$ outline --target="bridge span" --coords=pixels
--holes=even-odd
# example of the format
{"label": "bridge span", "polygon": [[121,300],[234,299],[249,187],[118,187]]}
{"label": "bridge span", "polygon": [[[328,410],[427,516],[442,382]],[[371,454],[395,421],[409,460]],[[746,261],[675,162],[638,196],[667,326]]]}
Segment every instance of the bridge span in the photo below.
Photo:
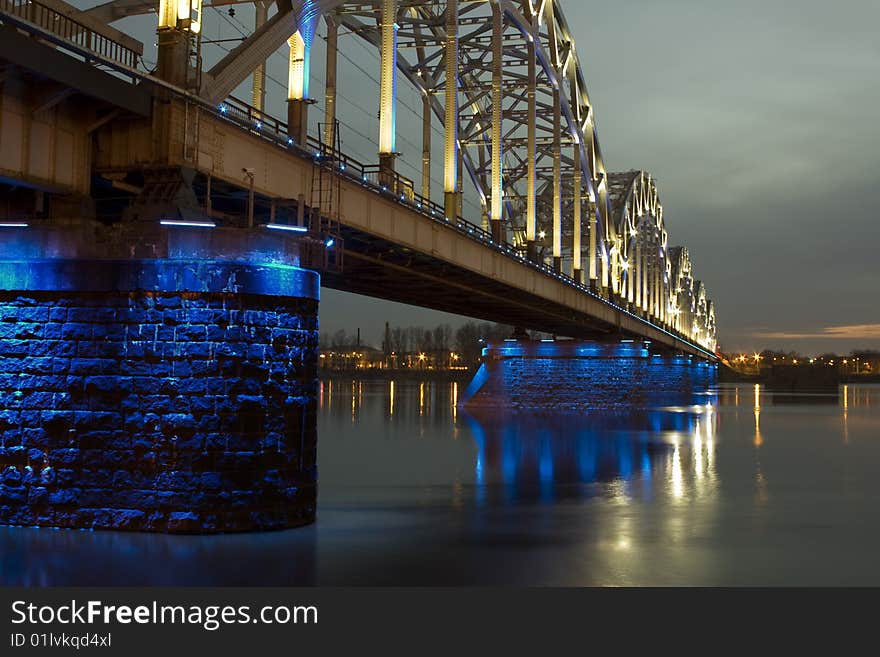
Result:
{"label": "bridge span", "polygon": [[[52,484],[21,509],[0,500],[4,522],[182,531],[211,531],[296,525],[313,518],[315,498],[314,373],[317,342],[318,273],[324,286],[581,339],[649,341],[653,350],[715,360],[715,309],[684,248],[671,246],[656,184],[646,171],[606,172],[575,41],[557,0],[472,2],[411,0],[238,2],[114,0],[88,9],[58,0],[0,0],[0,356],[0,430],[18,434],[21,448],[0,455],[9,468],[49,468]],[[375,161],[342,149],[342,135],[352,119],[340,111],[339,38],[343,34],[376,48],[378,127]],[[116,469],[126,474],[111,506],[100,502],[114,487],[102,478],[87,481],[89,504],[53,482],[57,459],[82,465],[109,441]],[[398,98],[403,83],[422,97],[421,181],[401,175],[405,159],[397,152]],[[211,59],[204,10],[224,11],[233,6],[255,6],[254,25],[227,54]],[[282,48],[288,75],[284,117],[269,112],[267,61]],[[156,11],[156,51],[114,22]],[[322,117],[309,119],[314,76],[323,82]],[[198,489],[204,506],[188,512],[179,493]],[[142,468],[162,486],[132,492]],[[35,422],[42,441],[29,450],[21,432]],[[253,97],[246,104],[231,94],[249,81]],[[323,68],[311,60],[318,39],[325,41]],[[442,190],[432,183],[432,167],[443,170]],[[433,133],[442,134],[442,155],[434,156]]]}
{"label": "bridge span", "polygon": [[[501,100],[502,116],[494,117],[490,89],[499,82],[497,69],[484,80],[474,71],[461,71],[456,98],[460,123],[496,118],[505,128],[498,159],[497,131],[484,130],[481,139],[464,139],[461,124],[447,128],[444,164],[455,192],[446,192],[442,204],[431,200],[430,170],[420,188],[394,170],[392,156],[373,166],[360,163],[340,151],[337,118],[328,108],[318,135],[295,123],[308,112],[307,99],[290,98],[287,123],[218,92],[223,73],[243,62],[226,58],[205,74],[197,89],[189,82],[195,71],[186,59],[162,63],[176,52],[166,38],[200,41],[203,31],[181,21],[159,26],[159,67],[143,71],[143,45],[102,22],[154,9],[153,3],[114,2],[83,13],[62,2],[3,1],[7,82],[4,86],[7,176],[15,185],[56,192],[64,201],[14,209],[10,218],[40,214],[58,218],[70,196],[92,197],[105,218],[131,205],[141,205],[140,217],[205,217],[215,224],[248,228],[285,223],[306,227],[317,213],[319,232],[337,231],[346,266],[325,271],[324,285],[573,337],[637,336],[689,353],[712,357],[716,310],[693,274],[686,248],[670,247],[657,188],[644,172],[605,173],[573,40],[557,3],[542,3],[542,13],[526,21],[516,3],[487,3],[481,20],[477,3],[378,3],[319,3],[330,35],[342,25],[370,41],[381,42],[383,12],[396,11],[396,48],[403,49],[403,32],[412,28],[414,43],[449,58],[452,39],[460,57],[481,45],[489,54],[472,51],[492,63],[500,43],[501,59],[522,57],[519,47],[532,43],[535,61],[526,62],[527,115],[533,116],[549,83],[557,101],[546,108],[558,113],[549,142],[538,140],[542,116],[522,127],[521,101]],[[455,176],[466,168],[485,211],[481,218],[470,222],[461,215],[463,184]],[[301,72],[299,34],[317,28],[315,15],[301,13],[292,39],[292,62],[291,85]],[[405,63],[380,42],[383,64],[389,56],[409,80],[424,78],[429,56],[421,64]],[[20,155],[40,138],[53,150],[53,163]],[[16,92],[16,81],[35,80],[43,95],[26,99]],[[268,29],[259,28],[235,50],[248,62],[250,41],[266,40]],[[167,189],[169,177],[186,190],[157,204],[157,189]],[[434,69],[427,122],[444,82]],[[502,68],[500,81],[512,96],[509,81],[522,79],[512,65]],[[326,108],[333,104],[335,74],[326,74]],[[291,16],[281,8],[266,25],[278,25]],[[106,198],[108,189],[125,199],[115,207]],[[380,25],[371,27],[363,21],[375,9]],[[218,200],[235,196],[251,195],[237,204]],[[326,68],[335,66],[336,53],[329,48]],[[397,86],[396,70],[380,71]],[[452,11],[460,11],[459,29],[452,25]],[[256,94],[257,105],[265,104],[265,90]],[[573,98],[560,105],[565,88]],[[477,33],[464,37],[461,25]],[[380,139],[393,129],[383,124]],[[430,160],[429,137],[424,156]],[[552,167],[540,167],[549,156]]]}

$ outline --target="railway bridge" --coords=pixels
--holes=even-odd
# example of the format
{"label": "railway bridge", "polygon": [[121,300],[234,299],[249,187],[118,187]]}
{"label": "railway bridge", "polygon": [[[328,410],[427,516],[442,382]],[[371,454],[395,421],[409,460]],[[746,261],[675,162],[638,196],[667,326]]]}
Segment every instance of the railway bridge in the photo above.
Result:
{"label": "railway bridge", "polygon": [[[297,525],[314,518],[316,470],[314,387],[319,287],[325,286],[579,339],[644,341],[652,351],[715,360],[715,308],[692,268],[687,248],[671,245],[655,179],[646,171],[607,172],[575,41],[558,0],[416,0],[340,1],[116,0],[88,8],[58,0],[0,0],[0,429],[4,475],[0,520],[7,523],[184,531],[222,531]],[[343,111],[342,58],[360,79],[356,93],[374,81],[376,114]],[[414,112],[421,136],[416,161],[398,151],[405,132],[400,112],[406,92],[420,100]],[[375,123],[374,152],[351,152],[345,135]],[[284,57],[286,99],[269,95],[270,63]],[[155,14],[155,44],[127,27],[143,14]],[[208,11],[238,30],[233,40],[210,33]],[[347,56],[340,42],[373,49],[372,65]],[[235,15],[235,9],[253,19],[247,30]]]}

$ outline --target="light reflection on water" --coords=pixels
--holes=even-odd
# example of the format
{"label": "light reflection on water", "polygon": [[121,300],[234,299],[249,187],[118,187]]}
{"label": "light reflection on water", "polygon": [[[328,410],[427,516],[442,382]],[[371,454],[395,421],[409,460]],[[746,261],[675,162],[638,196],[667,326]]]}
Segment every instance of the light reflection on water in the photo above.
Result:
{"label": "light reflection on water", "polygon": [[[535,409],[460,405],[466,383],[431,381],[326,380],[319,390],[319,521],[314,527],[284,532],[214,537],[187,537],[0,528],[2,581],[12,584],[494,584],[617,585],[880,584],[880,570],[875,557],[880,544],[880,529],[873,523],[880,487],[874,472],[880,459],[880,386],[846,385],[837,396],[780,396],[753,385],[696,386],[678,399],[662,396],[597,413],[589,404],[550,413]],[[542,394],[553,395],[552,380]]]}

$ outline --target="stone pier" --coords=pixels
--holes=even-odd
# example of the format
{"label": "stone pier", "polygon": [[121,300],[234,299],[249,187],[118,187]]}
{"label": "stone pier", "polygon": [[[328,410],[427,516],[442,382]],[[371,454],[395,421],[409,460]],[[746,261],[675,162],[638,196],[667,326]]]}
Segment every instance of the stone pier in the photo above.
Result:
{"label": "stone pier", "polygon": [[287,528],[314,521],[316,502],[316,412],[319,274],[299,267],[295,241],[251,232],[155,227],[148,238],[93,226],[72,231],[19,229],[4,233],[0,255],[0,524],[197,533]]}

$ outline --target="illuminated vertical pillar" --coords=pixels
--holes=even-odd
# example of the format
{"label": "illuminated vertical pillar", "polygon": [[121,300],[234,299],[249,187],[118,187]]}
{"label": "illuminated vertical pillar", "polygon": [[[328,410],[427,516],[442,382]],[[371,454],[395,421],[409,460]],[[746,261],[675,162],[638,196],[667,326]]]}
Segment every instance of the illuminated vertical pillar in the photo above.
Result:
{"label": "illuminated vertical pillar", "polygon": [[[457,181],[458,179],[456,210],[456,216],[463,214],[463,199],[464,177],[464,155],[461,148],[459,148],[457,160],[458,162],[458,168]],[[485,206],[485,200],[482,201],[483,205]]]}
{"label": "illuminated vertical pillar", "polygon": [[458,0],[448,0],[446,10],[445,75],[444,155],[444,205],[446,217],[454,221],[459,213],[457,192],[459,183],[458,176],[459,159],[458,126],[459,105],[458,100]]}
{"label": "illuminated vertical pillar", "polygon": [[493,19],[492,44],[492,84],[491,167],[491,206],[490,210],[491,232],[496,241],[501,241],[501,222],[503,215],[503,173],[502,169],[503,163],[502,126],[503,110],[502,106],[503,96],[503,14],[499,3],[492,3]]}
{"label": "illuminated vertical pillar", "polygon": [[324,131],[323,139],[326,147],[335,148],[336,138],[337,70],[338,40],[338,25],[335,19],[329,13],[325,18],[327,29],[326,54],[326,69]]}
{"label": "illuminated vertical pillar", "polygon": [[668,280],[667,276],[665,256],[661,262],[662,266],[661,277],[661,320],[665,325],[668,321],[668,305],[669,301],[668,290]]}
{"label": "illuminated vertical pillar", "polygon": [[306,144],[308,123],[309,49],[300,30],[289,38],[288,103],[288,133],[298,144],[302,145]]}
{"label": "illuminated vertical pillar", "polygon": [[654,249],[654,256],[652,266],[652,298],[651,311],[652,317],[656,320],[659,313],[659,277],[660,273],[659,260],[659,245],[655,240]]}
{"label": "illuminated vertical pillar", "polygon": [[536,48],[533,38],[529,37],[528,44],[528,82],[527,97],[528,101],[527,134],[527,178],[526,223],[527,257],[533,261],[537,259],[536,238],[537,212],[536,159],[537,155],[536,138],[536,103],[537,71]]}
{"label": "illuminated vertical pillar", "polygon": [[[260,112],[265,112],[266,74],[265,61],[254,70],[252,82],[252,106]],[[257,30],[263,26],[267,20],[269,4],[264,0],[257,0],[254,2],[255,12],[255,29]]]}
{"label": "illuminated vertical pillar", "polygon": [[599,276],[600,286],[603,293],[607,293],[609,285],[609,249],[610,245],[607,209],[607,175],[603,172],[598,172],[599,177],[597,191],[597,205],[599,216],[602,220],[604,231],[600,245],[601,249],[599,265],[600,269]]}
{"label": "illuminated vertical pillar", "polygon": [[190,39],[201,32],[202,0],[160,0],[158,11],[157,41],[158,45],[157,62],[157,77],[179,87],[189,88],[196,78],[190,79],[190,67],[189,63]]}
{"label": "illuminated vertical pillar", "polygon": [[642,296],[641,271],[642,272],[640,235],[637,227],[636,234],[633,238],[634,245],[633,252],[633,256],[631,259],[630,274],[633,278],[634,294],[633,301],[637,310],[641,308]]}
{"label": "illuminated vertical pillar", "polygon": [[381,7],[380,42],[381,50],[379,138],[380,179],[387,184],[393,182],[396,139],[396,115],[397,33],[398,27],[396,22],[397,8],[397,0],[382,0]]}
{"label": "illuminated vertical pillar", "polygon": [[561,164],[561,94],[558,84],[553,89],[553,224],[552,246],[554,269],[561,272],[562,238],[562,197]]}
{"label": "illuminated vertical pillar", "polygon": [[628,236],[630,247],[627,251],[626,258],[627,268],[625,272],[626,278],[626,299],[628,303],[633,304],[635,296],[634,275],[636,267],[634,261],[634,253],[635,247],[633,243],[633,236]]}
{"label": "illuminated vertical pillar", "polygon": [[580,144],[575,142],[573,152],[573,174],[572,178],[573,192],[573,234],[572,257],[572,277],[579,283],[583,282],[582,243],[582,198],[582,173]]}
{"label": "illuminated vertical pillar", "polygon": [[612,292],[616,295],[621,293],[621,279],[620,275],[621,269],[621,256],[622,246],[620,238],[614,230],[612,239],[613,245],[611,254],[610,271],[611,286]]}
{"label": "illuminated vertical pillar", "polygon": [[588,259],[589,275],[591,288],[595,288],[598,277],[597,262],[597,232],[598,228],[597,217],[597,207],[592,202],[589,208],[589,227],[588,244],[589,252]]}

